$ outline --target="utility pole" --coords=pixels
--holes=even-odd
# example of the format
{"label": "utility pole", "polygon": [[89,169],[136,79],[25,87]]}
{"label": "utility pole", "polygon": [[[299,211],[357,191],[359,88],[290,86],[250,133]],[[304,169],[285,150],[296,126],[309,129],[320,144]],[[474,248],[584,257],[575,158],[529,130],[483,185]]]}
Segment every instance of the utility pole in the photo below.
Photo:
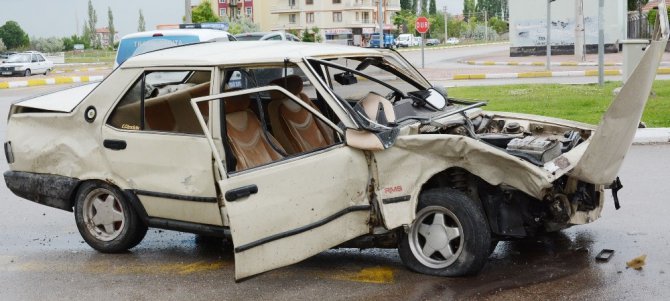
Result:
{"label": "utility pole", "polygon": [[547,14],[546,29],[547,33],[546,40],[546,55],[547,59],[546,64],[546,69],[547,71],[551,71],[551,2],[556,1],[554,0],[547,0]]}
{"label": "utility pole", "polygon": [[598,68],[599,72],[598,81],[601,88],[604,84],[604,0],[599,0],[598,21],[598,63],[599,67]]}
{"label": "utility pole", "polygon": [[641,0],[637,0],[638,14],[638,37],[636,38],[640,39],[643,38],[642,31],[643,30],[642,23],[642,2]]}
{"label": "utility pole", "polygon": [[488,41],[488,19],[487,10],[484,10],[485,27],[485,41]]}
{"label": "utility pole", "polygon": [[443,8],[444,12],[444,16],[445,32],[445,36],[444,41],[445,45],[447,45],[448,33],[448,17],[447,6],[444,6]]}
{"label": "utility pole", "polygon": [[585,34],[584,19],[583,4],[583,0],[575,0],[575,12],[576,18],[575,33],[575,40],[574,51],[577,61],[581,62],[585,62]]}
{"label": "utility pole", "polygon": [[185,0],[185,18],[184,22],[188,24],[191,23],[192,23],[191,12],[191,1],[189,0]]}
{"label": "utility pole", "polygon": [[379,45],[380,49],[384,47],[384,40],[383,25],[384,21],[383,6],[383,0],[378,0],[378,7],[379,35]]}

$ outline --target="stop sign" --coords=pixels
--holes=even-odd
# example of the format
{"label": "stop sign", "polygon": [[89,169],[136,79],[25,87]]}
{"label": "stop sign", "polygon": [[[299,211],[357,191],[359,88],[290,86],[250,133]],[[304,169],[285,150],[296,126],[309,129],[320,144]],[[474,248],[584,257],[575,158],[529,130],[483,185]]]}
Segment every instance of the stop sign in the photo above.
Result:
{"label": "stop sign", "polygon": [[415,24],[416,30],[417,32],[422,33],[422,34],[427,32],[429,28],[429,22],[427,18],[422,16],[420,17],[418,17]]}

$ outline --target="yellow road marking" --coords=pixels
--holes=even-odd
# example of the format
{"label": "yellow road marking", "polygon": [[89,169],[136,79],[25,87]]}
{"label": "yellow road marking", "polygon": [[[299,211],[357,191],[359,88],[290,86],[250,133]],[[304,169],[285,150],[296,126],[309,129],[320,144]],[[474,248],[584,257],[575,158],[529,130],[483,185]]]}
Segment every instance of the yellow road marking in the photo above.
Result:
{"label": "yellow road marking", "polygon": [[9,82],[0,82],[0,89],[5,89],[9,88]]}
{"label": "yellow road marking", "polygon": [[186,275],[210,271],[218,270],[226,266],[230,265],[230,262],[220,261],[206,262],[208,261],[200,261],[189,263],[149,263],[141,262],[118,264],[110,260],[96,260],[98,261],[71,263],[73,262],[53,262],[55,261],[44,262],[32,261],[24,263],[18,262],[16,266],[11,269],[15,270],[33,272],[53,271],[62,272],[67,272],[76,271],[93,274],[118,274],[122,275],[129,274],[173,274]]}
{"label": "yellow road marking", "polygon": [[365,268],[357,272],[344,272],[330,277],[337,280],[339,280],[368,283],[383,284],[388,284],[394,282],[394,273],[392,268],[386,267],[373,267],[369,268]]}

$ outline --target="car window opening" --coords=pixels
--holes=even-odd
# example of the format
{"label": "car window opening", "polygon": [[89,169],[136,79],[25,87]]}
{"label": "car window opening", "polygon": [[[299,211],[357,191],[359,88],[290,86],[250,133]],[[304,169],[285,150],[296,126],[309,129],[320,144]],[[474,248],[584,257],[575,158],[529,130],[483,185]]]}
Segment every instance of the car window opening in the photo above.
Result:
{"label": "car window opening", "polygon": [[325,110],[314,102],[323,102],[323,99],[310,84],[306,90],[304,82],[304,76],[298,67],[287,62],[282,66],[273,68],[237,69],[229,69],[224,77],[225,81],[222,85],[229,92],[261,86],[276,86],[284,88],[292,94],[292,97],[279,90],[272,90],[265,92],[245,94],[224,98],[221,106],[224,113],[222,128],[223,133],[227,138],[224,147],[226,151],[227,171],[236,172],[327,148],[343,141],[336,131],[319,117],[291,98],[296,97],[315,110],[327,116],[334,116],[330,109]]}
{"label": "car window opening", "polygon": [[[152,131],[202,135],[203,132],[190,105],[190,99],[210,95],[210,89],[211,71],[158,71],[144,73],[126,93],[113,111],[107,123],[111,126],[119,129],[143,131]],[[197,104],[200,111],[207,122],[209,114],[209,106],[207,102]]]}

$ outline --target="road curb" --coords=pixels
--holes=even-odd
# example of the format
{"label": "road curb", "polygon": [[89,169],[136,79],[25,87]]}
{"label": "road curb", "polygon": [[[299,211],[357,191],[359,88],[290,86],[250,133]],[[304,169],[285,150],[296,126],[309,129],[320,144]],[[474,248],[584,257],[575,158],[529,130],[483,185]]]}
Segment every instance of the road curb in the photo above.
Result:
{"label": "road curb", "polygon": [[36,79],[20,81],[0,82],[0,89],[7,89],[27,87],[40,86],[48,85],[67,84],[74,83],[95,82],[102,81],[105,76],[99,75],[95,76],[83,76],[61,77],[57,77],[41,79]]}
{"label": "road curb", "polygon": [[[547,71],[526,72],[512,73],[493,73],[471,74],[457,74],[453,75],[452,80],[493,79],[501,79],[524,78],[535,78],[558,77],[583,77],[598,76],[598,70],[583,70],[581,71],[553,71],[555,72]],[[613,76],[622,75],[622,70],[618,69],[605,70],[605,76]],[[670,68],[657,68],[657,74],[670,74]]]}
{"label": "road curb", "polygon": [[640,145],[659,144],[663,144],[670,143],[670,128],[644,128],[642,129],[637,129],[633,143],[633,144]]}
{"label": "road curb", "polygon": [[[546,62],[530,62],[508,61],[476,61],[469,60],[465,61],[458,61],[458,63],[470,65],[493,66],[542,66],[542,67],[546,66]],[[590,66],[598,66],[598,62],[582,62],[570,61],[568,62],[552,62],[550,66],[568,66],[572,67],[579,66],[577,67]],[[605,62],[603,66],[622,66],[622,62]],[[665,62],[661,62],[660,66],[670,66],[670,60]]]}
{"label": "road curb", "polygon": [[110,70],[113,68],[111,67],[94,67],[92,68],[70,69],[65,69],[55,68],[55,70],[51,73],[58,74],[72,72],[89,72],[93,71]]}
{"label": "road curb", "polygon": [[[508,40],[505,42],[488,43],[482,44],[468,44],[464,45],[444,46],[425,46],[424,49],[427,50],[435,50],[448,49],[465,48],[479,46],[498,45],[509,44]],[[397,48],[398,53],[399,52],[408,52],[419,51],[422,49],[419,47],[415,48],[407,48],[405,49]]]}

